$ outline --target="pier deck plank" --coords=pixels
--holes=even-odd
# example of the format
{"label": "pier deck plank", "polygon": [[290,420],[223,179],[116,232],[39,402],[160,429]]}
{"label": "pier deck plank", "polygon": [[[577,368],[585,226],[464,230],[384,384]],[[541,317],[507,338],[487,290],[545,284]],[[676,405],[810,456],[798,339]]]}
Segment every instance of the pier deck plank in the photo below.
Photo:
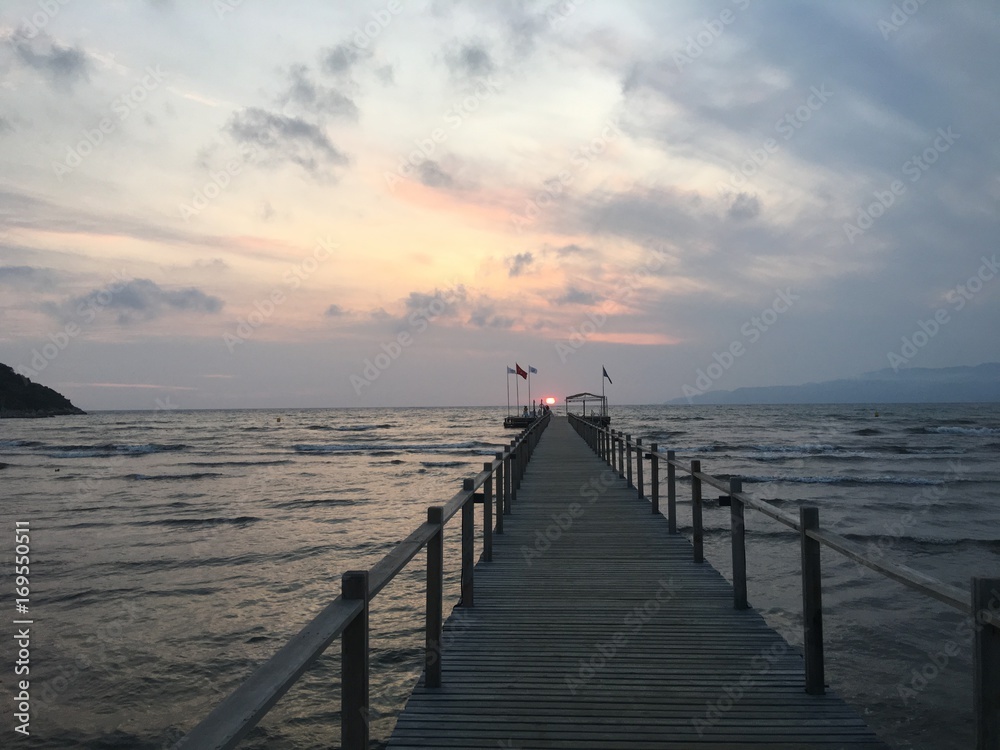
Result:
{"label": "pier deck plank", "polygon": [[[790,748],[886,748],[854,710],[832,693],[815,697],[805,694],[802,656],[752,610],[735,611],[731,585],[707,563],[693,564],[691,543],[681,535],[669,535],[666,522],[587,447],[565,418],[553,418],[532,458],[502,535],[494,536],[494,560],[475,567],[475,608],[456,608],[444,626],[443,687],[429,690],[420,680],[398,720],[388,746],[391,750],[438,748],[485,748],[590,750]],[[538,542],[547,527],[554,541]]]}

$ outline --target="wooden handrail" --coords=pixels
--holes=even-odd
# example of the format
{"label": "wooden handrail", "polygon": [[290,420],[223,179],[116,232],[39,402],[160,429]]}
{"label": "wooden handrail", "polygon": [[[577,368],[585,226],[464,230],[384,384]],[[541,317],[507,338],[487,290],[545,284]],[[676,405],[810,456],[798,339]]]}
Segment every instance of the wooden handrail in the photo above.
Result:
{"label": "wooden handrail", "polygon": [[[974,683],[974,703],[978,750],[998,750],[1000,746],[1000,716],[996,708],[1000,699],[1000,578],[973,578],[970,593],[902,564],[873,559],[861,546],[836,533],[820,528],[818,508],[802,506],[799,519],[767,502],[742,493],[738,479],[726,482],[702,471],[698,459],[688,463],[675,457],[674,451],[660,452],[654,446],[647,454],[653,463],[653,476],[658,476],[658,461],[667,461],[668,473],[668,516],[671,534],[676,531],[676,513],[672,500],[676,491],[675,471],[679,469],[692,476],[693,549],[695,562],[701,562],[701,490],[704,483],[726,492],[731,504],[731,520],[734,563],[734,606],[738,609],[746,606],[746,568],[739,562],[745,559],[742,509],[752,508],[798,532],[802,551],[802,576],[806,691],[818,695],[824,691],[821,585],[819,549],[822,545],[886,577],[947,605],[971,617],[975,632]],[[571,423],[593,446],[611,440],[613,469],[614,430],[570,414]],[[625,439],[631,453],[631,437]]]}
{"label": "wooden handrail", "polygon": [[[496,499],[497,532],[502,531],[503,511],[509,512],[513,487],[517,486],[534,446],[551,419],[551,414],[544,415],[527,428],[473,478],[463,480],[463,488],[444,505],[428,509],[429,520],[419,526],[368,570],[344,573],[344,594],[336,598],[216,707],[198,725],[172,746],[172,750],[228,750],[235,748],[334,640],[343,639],[342,746],[346,750],[368,750],[368,604],[424,549],[429,549],[428,578],[439,583],[428,587],[426,673],[429,686],[440,685],[441,613],[431,609],[440,603],[440,543],[444,527],[460,510],[463,514],[463,566],[467,567],[474,526],[468,522],[479,488],[489,485],[490,493],[483,492],[484,520],[493,517],[491,503]],[[472,603],[471,578],[464,590],[467,607]]]}

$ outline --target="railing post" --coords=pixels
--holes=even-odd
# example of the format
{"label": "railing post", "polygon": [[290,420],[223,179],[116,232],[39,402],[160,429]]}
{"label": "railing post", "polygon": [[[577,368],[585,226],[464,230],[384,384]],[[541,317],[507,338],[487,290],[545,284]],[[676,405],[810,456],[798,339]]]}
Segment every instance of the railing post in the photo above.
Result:
{"label": "railing post", "polygon": [[361,600],[364,604],[363,609],[345,629],[341,639],[342,661],[341,718],[342,728],[342,746],[344,750],[367,750],[369,745],[369,636],[368,571],[349,571],[342,575],[342,597],[346,600]]}
{"label": "railing post", "polygon": [[[474,607],[474,584],[475,504],[474,497],[470,495],[462,506],[462,516],[461,521],[462,527],[461,552],[462,558],[461,591],[459,606]],[[475,480],[466,478],[463,482],[463,491],[472,493],[474,490]]]}
{"label": "railing post", "polygon": [[443,508],[438,506],[428,508],[427,522],[438,526],[437,531],[427,544],[426,626],[425,675],[425,683],[427,688],[437,688],[441,686],[442,658],[441,645],[443,602]]}
{"label": "railing post", "polygon": [[819,509],[813,506],[802,506],[800,510],[800,526],[803,604],[805,676],[806,692],[812,695],[823,695],[825,691],[822,614],[821,555],[821,544],[807,535],[809,529],[819,529]]}
{"label": "railing post", "polygon": [[650,481],[651,487],[651,505],[653,514],[659,514],[659,459],[657,454],[658,448],[658,443],[652,443],[650,447],[651,469],[651,477]]}
{"label": "railing post", "polygon": [[610,456],[610,465],[613,471],[617,472],[617,448],[616,431],[612,429],[609,432]]}
{"label": "railing post", "polygon": [[668,524],[669,534],[677,534],[676,505],[676,468],[673,462],[675,459],[675,451],[668,449],[667,456],[668,461],[667,472],[667,498]]}
{"label": "railing post", "polygon": [[701,479],[695,475],[701,471],[701,460],[692,460],[691,464],[692,480],[692,516],[694,563],[704,563],[703,544],[702,494],[702,486]]}
{"label": "railing post", "polygon": [[636,461],[637,495],[639,499],[644,499],[644,459],[642,447],[642,438],[636,438],[636,452],[637,456]]}
{"label": "railing post", "polygon": [[747,578],[745,536],[745,510],[743,502],[737,496],[742,490],[742,480],[735,478],[730,478],[730,492],[731,540],[733,567],[734,608],[738,610],[744,610],[749,608],[747,593]]}
{"label": "railing post", "polygon": [[512,505],[514,489],[514,478],[512,474],[515,468],[515,459],[511,458],[514,448],[513,448],[515,441],[511,441],[511,445],[506,452],[505,461],[505,485],[504,514],[510,514]]}
{"label": "railing post", "polygon": [[499,462],[497,469],[496,490],[497,497],[496,510],[496,533],[499,535],[504,533],[504,508],[506,504],[508,476],[507,473],[507,461],[505,452],[497,452],[495,455]]}
{"label": "railing post", "polygon": [[976,631],[973,655],[974,687],[974,719],[976,723],[977,750],[997,750],[1000,746],[1000,660],[1000,631],[991,622],[982,622],[979,612],[986,611],[994,618],[1000,609],[1000,578],[984,578],[974,577],[972,581],[972,605],[974,625]]}
{"label": "railing post", "polygon": [[618,431],[618,463],[619,475],[621,478],[625,478],[625,437],[623,431]]}
{"label": "railing post", "polygon": [[484,499],[483,508],[483,560],[491,563],[493,554],[493,466],[492,462],[484,462],[484,470],[489,473],[484,482],[483,487],[483,495]]}
{"label": "railing post", "polygon": [[627,461],[626,465],[627,469],[627,487],[634,487],[633,480],[633,471],[632,460],[633,446],[631,434],[625,434],[625,445],[627,457]]}

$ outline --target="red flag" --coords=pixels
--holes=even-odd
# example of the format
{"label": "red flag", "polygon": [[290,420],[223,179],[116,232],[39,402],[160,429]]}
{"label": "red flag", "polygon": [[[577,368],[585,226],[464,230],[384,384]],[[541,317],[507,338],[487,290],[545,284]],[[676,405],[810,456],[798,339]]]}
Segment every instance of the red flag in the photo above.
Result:
{"label": "red flag", "polygon": [[529,374],[516,363],[515,362],[516,370],[516,374],[521,376],[522,378],[526,379]]}

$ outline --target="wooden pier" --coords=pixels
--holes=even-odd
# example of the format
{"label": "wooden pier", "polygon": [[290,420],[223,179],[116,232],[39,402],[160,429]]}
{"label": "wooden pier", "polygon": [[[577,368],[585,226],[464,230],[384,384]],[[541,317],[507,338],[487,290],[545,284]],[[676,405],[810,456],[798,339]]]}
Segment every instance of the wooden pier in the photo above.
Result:
{"label": "wooden pier", "polygon": [[622,750],[664,748],[885,748],[854,710],[834,695],[806,694],[802,657],[753,610],[734,610],[732,586],[707,563],[694,563],[691,541],[669,532],[667,519],[637,498],[637,491],[589,449],[564,418],[554,419],[534,455],[502,535],[493,539],[493,562],[480,564],[475,571],[475,607],[455,610],[444,627],[441,687],[417,686],[398,721],[389,750],[440,748],[561,748],[567,750]]}
{"label": "wooden pier", "polygon": [[[572,414],[565,418],[546,415],[531,424],[446,503],[427,508],[427,519],[370,569],[344,572],[341,593],[174,746],[172,750],[228,750],[237,746],[297,680],[338,639],[341,653],[341,747],[345,750],[369,750],[369,614],[371,601],[424,550],[426,554],[425,669],[388,742],[391,750],[483,748],[584,750],[790,748],[885,748],[854,710],[827,690],[824,674],[820,548],[827,548],[967,615],[975,634],[973,687],[977,750],[1000,750],[1000,578],[973,577],[969,592],[936,580],[908,566],[868,554],[861,546],[821,526],[816,507],[801,507],[797,516],[744,493],[738,478],[725,482],[702,471],[700,461],[683,462],[672,452]],[[765,623],[748,603],[744,513],[752,509],[797,533],[802,549],[803,646],[801,653]],[[733,585],[704,561],[702,515],[704,485],[722,490],[730,507]],[[460,516],[461,603],[443,621],[444,534],[450,520]],[[692,538],[677,534],[677,476],[690,474]]]}

